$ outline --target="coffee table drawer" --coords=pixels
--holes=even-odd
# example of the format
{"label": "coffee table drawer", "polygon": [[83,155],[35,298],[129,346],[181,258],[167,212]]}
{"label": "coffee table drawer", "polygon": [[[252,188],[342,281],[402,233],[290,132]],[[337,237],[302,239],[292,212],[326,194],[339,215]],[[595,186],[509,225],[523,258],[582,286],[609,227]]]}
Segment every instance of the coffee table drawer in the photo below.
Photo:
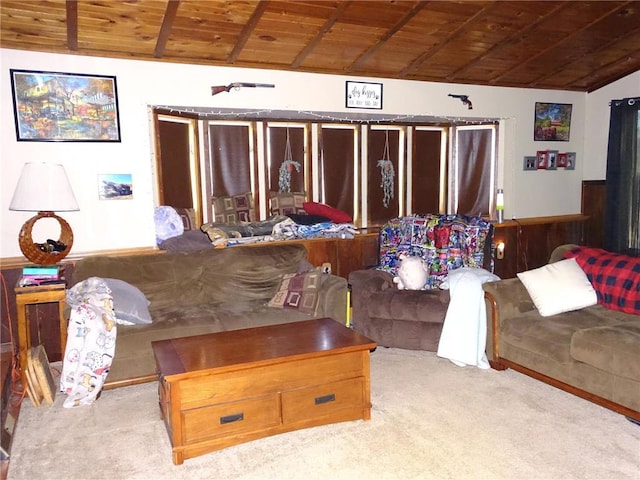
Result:
{"label": "coffee table drawer", "polygon": [[319,385],[282,393],[282,415],[284,424],[331,415],[335,412],[342,409],[351,409],[361,407],[364,402],[364,377],[355,378]]}
{"label": "coffee table drawer", "polygon": [[182,412],[183,440],[185,444],[190,444],[219,437],[230,436],[279,425],[281,421],[280,414],[280,402],[279,395],[270,395],[221,404],[189,410]]}

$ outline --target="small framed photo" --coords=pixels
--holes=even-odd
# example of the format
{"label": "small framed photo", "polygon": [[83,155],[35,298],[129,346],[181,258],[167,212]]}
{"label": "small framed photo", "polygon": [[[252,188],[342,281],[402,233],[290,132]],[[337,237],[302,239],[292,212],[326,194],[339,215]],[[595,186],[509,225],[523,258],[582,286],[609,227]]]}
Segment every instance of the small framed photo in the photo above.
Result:
{"label": "small framed photo", "polygon": [[346,81],[346,93],[345,97],[346,101],[346,108],[379,109],[383,109],[382,95],[383,91],[383,87],[382,83],[366,83],[362,82]]}
{"label": "small framed photo", "polygon": [[556,150],[548,150],[547,153],[547,165],[546,169],[549,170],[556,170],[557,168],[557,161],[558,153],[560,153]]}
{"label": "small framed photo", "polygon": [[100,174],[98,177],[99,200],[127,200],[133,198],[133,193],[132,174]]}
{"label": "small framed photo", "polygon": [[563,153],[558,153],[557,167],[560,168],[566,168],[567,162],[567,153]]}
{"label": "small framed photo", "polygon": [[539,169],[547,169],[548,151],[546,150],[539,150],[541,151],[537,151],[536,158],[536,168]]}
{"label": "small framed photo", "polygon": [[524,159],[523,166],[523,170],[527,171],[528,170],[537,170],[537,167],[536,156],[525,156]]}
{"label": "small framed photo", "polygon": [[575,169],[576,161],[576,152],[567,152],[566,155],[567,156],[565,169],[569,170],[573,170]]}

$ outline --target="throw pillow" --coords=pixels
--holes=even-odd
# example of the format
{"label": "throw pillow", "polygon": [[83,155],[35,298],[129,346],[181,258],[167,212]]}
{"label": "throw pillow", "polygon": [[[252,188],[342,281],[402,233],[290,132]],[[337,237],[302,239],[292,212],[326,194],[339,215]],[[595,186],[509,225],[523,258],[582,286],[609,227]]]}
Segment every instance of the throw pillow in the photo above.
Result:
{"label": "throw pillow", "polygon": [[272,192],[270,194],[270,210],[272,215],[281,215],[286,216],[290,214],[304,214],[306,213],[303,207],[303,203],[305,202],[305,194],[300,192],[295,192],[291,193],[287,192]]}
{"label": "throw pillow", "polygon": [[183,229],[186,233],[186,231],[197,230],[195,212],[194,208],[187,208],[173,207],[181,219],[183,224]]}
{"label": "throw pillow", "polygon": [[633,257],[596,248],[584,247],[577,247],[565,253],[565,257],[574,258],[586,274],[597,294],[599,303],[610,309],[633,314],[640,315],[640,258]]}
{"label": "throw pillow", "polygon": [[150,303],[142,291],[136,287],[122,280],[113,278],[103,278],[104,281],[112,292],[114,310],[116,318],[116,323],[124,325],[151,324],[152,320],[148,307]]}
{"label": "throw pillow", "polygon": [[295,309],[310,315],[315,315],[317,310],[319,297],[319,290],[324,279],[323,275],[320,269],[314,269],[303,273],[284,274],[282,278],[277,292],[267,304],[272,307]]}
{"label": "throw pillow", "polygon": [[304,210],[309,214],[322,216],[330,219],[334,223],[352,223],[352,217],[345,212],[325,204],[314,202],[305,202],[303,205]]}
{"label": "throw pillow", "polygon": [[546,317],[569,311],[580,309],[597,304],[597,295],[586,275],[575,260],[571,258],[557,262],[529,271],[517,273],[518,277],[524,285],[532,299],[541,316]]}
{"label": "throw pillow", "polygon": [[236,224],[242,222],[251,222],[255,216],[254,211],[253,194],[249,192],[241,195],[218,197],[213,197],[212,201],[214,209],[214,221],[218,223]]}

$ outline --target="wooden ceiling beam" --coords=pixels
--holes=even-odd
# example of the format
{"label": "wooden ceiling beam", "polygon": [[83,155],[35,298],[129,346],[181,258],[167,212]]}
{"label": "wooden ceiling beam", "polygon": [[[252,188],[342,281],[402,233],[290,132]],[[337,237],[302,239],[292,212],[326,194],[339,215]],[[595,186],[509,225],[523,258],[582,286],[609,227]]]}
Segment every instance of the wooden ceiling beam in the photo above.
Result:
{"label": "wooden ceiling beam", "polygon": [[516,41],[524,36],[529,32],[534,31],[542,23],[549,18],[556,16],[558,11],[564,7],[561,2],[545,15],[541,16],[536,22],[532,23],[525,28],[516,32],[493,46],[484,53],[465,65],[454,71],[449,77],[449,78],[453,80],[466,73],[468,70],[484,61],[486,59],[492,54],[504,47],[509,47]]}
{"label": "wooden ceiling beam", "polygon": [[396,33],[403,27],[430,2],[428,1],[418,1],[403,17],[400,21],[399,21],[391,28],[371,47],[358,58],[354,62],[347,71],[349,73],[354,71],[380,48]]}
{"label": "wooden ceiling beam", "polygon": [[454,41],[457,37],[466,32],[469,26],[470,25],[489,13],[496,6],[493,4],[483,8],[469,18],[432,48],[428,50],[419,56],[403,69],[399,74],[400,77],[405,77],[409,75],[417,69],[438,52]]}
{"label": "wooden ceiling beam", "polygon": [[336,8],[320,29],[315,36],[297,56],[291,65],[294,68],[298,68],[309,54],[321,40],[325,33],[327,33],[333,26],[344,11],[352,1],[339,2],[337,9]]}
{"label": "wooden ceiling beam", "polygon": [[257,5],[251,16],[245,25],[234,47],[227,60],[227,63],[234,64],[249,38],[261,18],[269,3],[269,0],[261,0]]}
{"label": "wooden ceiling beam", "polygon": [[153,55],[156,58],[160,58],[163,56],[167,41],[171,33],[172,26],[177,14],[177,11],[181,0],[169,0],[166,9],[158,36],[155,49]]}
{"label": "wooden ceiling beam", "polygon": [[[589,55],[593,55],[599,52],[608,50],[612,46],[630,36],[628,35],[634,35],[640,32],[640,25],[638,27],[630,31],[625,32],[619,36],[615,36],[604,43],[599,45],[599,47],[589,53]],[[570,69],[572,65],[578,65],[588,54],[584,54],[568,62],[559,66],[555,69],[537,79],[536,82],[540,82],[550,78],[566,70]],[[624,62],[624,59],[630,55],[625,54],[621,59],[616,60],[616,62]],[[586,79],[584,77],[574,80],[578,83]],[[586,78],[592,77],[594,73],[589,73]],[[604,66],[605,70],[608,66]]]}
{"label": "wooden ceiling beam", "polygon": [[[553,44],[549,44],[546,48],[531,56],[517,65],[502,74],[495,77],[490,80],[493,83],[500,80],[505,76],[510,74],[514,71],[527,67],[530,63],[549,52],[555,49],[572,38],[580,34],[585,30],[608,16],[613,12],[619,9],[620,5],[616,4],[614,9],[612,8],[605,13],[593,19],[581,28],[575,30],[561,38]],[[532,88],[536,88],[541,80],[546,76],[546,74],[539,77],[528,84],[527,87]],[[562,2],[562,8],[570,8],[572,2]]]}
{"label": "wooden ceiling beam", "polygon": [[78,9],[77,0],[66,0],[66,12],[67,34],[67,46],[69,50],[74,51],[78,51]]}

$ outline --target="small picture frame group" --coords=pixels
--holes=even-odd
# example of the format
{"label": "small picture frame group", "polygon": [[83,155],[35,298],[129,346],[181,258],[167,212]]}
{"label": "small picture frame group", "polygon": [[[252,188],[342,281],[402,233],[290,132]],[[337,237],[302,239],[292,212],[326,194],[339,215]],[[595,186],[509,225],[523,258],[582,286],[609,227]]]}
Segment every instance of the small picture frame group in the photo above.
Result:
{"label": "small picture frame group", "polygon": [[560,152],[557,150],[540,150],[536,152],[536,156],[524,156],[523,170],[527,171],[540,170],[555,170],[559,169],[574,170],[576,162],[576,152]]}

